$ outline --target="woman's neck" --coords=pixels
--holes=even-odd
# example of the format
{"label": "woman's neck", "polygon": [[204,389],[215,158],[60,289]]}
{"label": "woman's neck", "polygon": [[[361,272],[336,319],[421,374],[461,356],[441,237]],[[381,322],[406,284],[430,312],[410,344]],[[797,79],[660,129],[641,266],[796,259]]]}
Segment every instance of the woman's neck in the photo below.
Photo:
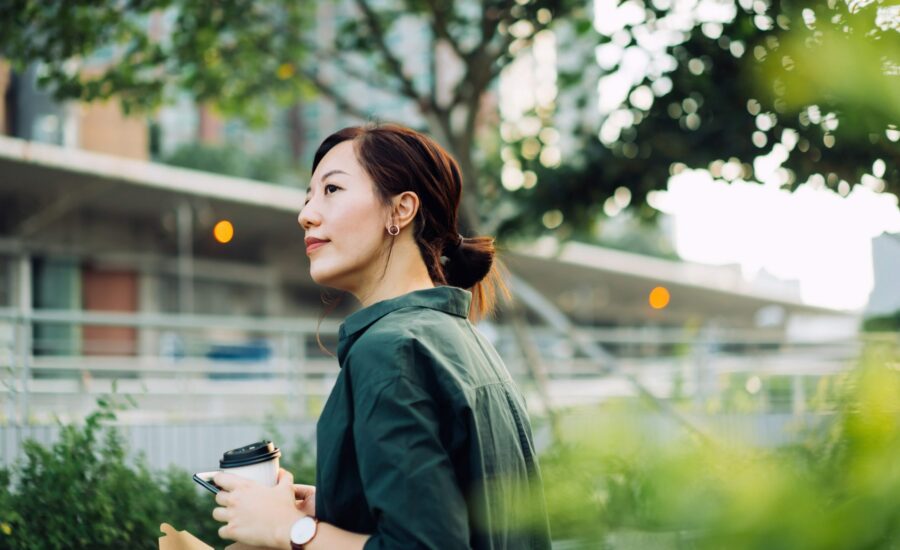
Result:
{"label": "woman's neck", "polygon": [[398,246],[394,250],[389,264],[382,277],[383,268],[378,269],[377,278],[369,288],[354,293],[364,308],[381,301],[397,297],[414,291],[435,287],[417,249],[411,252]]}

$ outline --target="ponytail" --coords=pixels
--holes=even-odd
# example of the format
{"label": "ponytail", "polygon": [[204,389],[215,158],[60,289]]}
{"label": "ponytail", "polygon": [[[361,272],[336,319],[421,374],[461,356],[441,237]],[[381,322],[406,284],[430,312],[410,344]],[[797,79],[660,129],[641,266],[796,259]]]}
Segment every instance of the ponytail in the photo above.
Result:
{"label": "ponytail", "polygon": [[470,290],[473,296],[469,314],[470,319],[475,322],[494,313],[499,292],[509,299],[510,293],[501,273],[504,268],[496,257],[496,251],[493,237],[482,237],[461,238],[457,245],[451,245],[445,253],[446,262],[443,262],[443,273],[447,284]]}

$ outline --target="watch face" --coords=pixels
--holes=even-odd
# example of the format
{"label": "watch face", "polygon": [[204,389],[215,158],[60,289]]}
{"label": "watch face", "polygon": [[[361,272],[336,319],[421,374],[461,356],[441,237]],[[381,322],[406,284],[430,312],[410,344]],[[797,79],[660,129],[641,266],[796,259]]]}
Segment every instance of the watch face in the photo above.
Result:
{"label": "watch face", "polygon": [[310,541],[316,532],[316,521],[311,517],[307,516],[295,522],[291,529],[291,542],[295,544],[304,544]]}

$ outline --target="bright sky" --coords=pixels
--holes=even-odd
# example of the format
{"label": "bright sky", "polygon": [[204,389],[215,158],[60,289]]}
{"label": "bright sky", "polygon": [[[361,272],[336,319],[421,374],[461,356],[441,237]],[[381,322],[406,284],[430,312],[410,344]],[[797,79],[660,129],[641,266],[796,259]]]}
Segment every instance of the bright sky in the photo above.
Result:
{"label": "bright sky", "polygon": [[737,180],[731,183],[713,179],[707,170],[685,170],[670,179],[668,191],[656,193],[651,201],[656,207],[673,216],[675,245],[678,252],[685,260],[716,264],[739,263],[748,278],[752,279],[759,269],[765,269],[779,278],[800,280],[803,301],[845,309],[857,309],[865,306],[873,284],[871,239],[883,232],[900,232],[900,212],[897,196],[873,191],[862,185],[855,185],[845,198],[817,183],[803,184],[793,193],[775,186]]}

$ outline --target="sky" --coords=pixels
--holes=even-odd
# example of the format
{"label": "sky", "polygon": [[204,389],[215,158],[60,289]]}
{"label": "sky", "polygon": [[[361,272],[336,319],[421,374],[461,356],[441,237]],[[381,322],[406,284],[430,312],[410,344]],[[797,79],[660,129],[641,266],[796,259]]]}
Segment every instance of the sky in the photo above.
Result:
{"label": "sky", "polygon": [[713,264],[740,264],[746,277],[751,280],[761,268],[782,279],[795,279],[800,282],[802,299],[809,303],[843,309],[865,308],[873,283],[871,239],[885,232],[900,233],[900,211],[896,195],[875,192],[865,185],[854,185],[845,197],[814,182],[801,185],[793,193],[778,186],[752,182],[715,180],[707,170],[685,170],[670,179],[668,189],[653,195],[650,203],[672,217],[676,251],[684,260]]}

